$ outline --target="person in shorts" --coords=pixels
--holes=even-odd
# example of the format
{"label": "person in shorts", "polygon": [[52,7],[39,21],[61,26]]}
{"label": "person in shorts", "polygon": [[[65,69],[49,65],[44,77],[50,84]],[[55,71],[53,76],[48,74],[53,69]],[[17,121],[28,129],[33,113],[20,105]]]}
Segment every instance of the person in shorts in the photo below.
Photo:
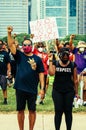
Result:
{"label": "person in shorts", "polygon": [[25,117],[24,113],[26,105],[27,105],[29,113],[29,130],[33,130],[36,118],[36,101],[38,90],[38,86],[39,80],[41,85],[40,95],[41,93],[41,98],[44,98],[44,69],[43,64],[41,58],[37,56],[32,53],[32,41],[29,39],[24,39],[23,43],[22,41],[22,46],[23,52],[22,52],[16,48],[15,44],[15,40],[12,38],[11,33],[13,30],[13,29],[10,25],[7,29],[8,33],[8,45],[10,50],[13,55],[16,62],[17,71],[16,72],[14,88],[16,91],[16,99],[18,115],[17,116],[18,118],[19,130],[24,130],[24,117]]}
{"label": "person in shorts", "polygon": [[3,95],[4,99],[3,104],[7,104],[7,76],[9,78],[11,75],[11,71],[10,58],[8,52],[5,51],[3,47],[4,45],[4,43],[1,39],[0,42],[0,85],[2,89],[3,93]]}

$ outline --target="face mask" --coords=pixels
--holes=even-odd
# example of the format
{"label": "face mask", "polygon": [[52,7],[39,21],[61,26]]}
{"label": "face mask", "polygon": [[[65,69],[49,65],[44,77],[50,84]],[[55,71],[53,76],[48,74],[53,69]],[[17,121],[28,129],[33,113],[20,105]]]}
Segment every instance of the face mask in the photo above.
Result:
{"label": "face mask", "polygon": [[84,48],[79,48],[79,52],[84,52]]}
{"label": "face mask", "polygon": [[39,52],[43,52],[43,48],[41,47],[39,47],[38,50]]}
{"label": "face mask", "polygon": [[29,53],[32,52],[32,46],[22,46],[22,48],[25,53]]}
{"label": "face mask", "polygon": [[61,60],[63,64],[66,64],[68,61],[69,60]]}

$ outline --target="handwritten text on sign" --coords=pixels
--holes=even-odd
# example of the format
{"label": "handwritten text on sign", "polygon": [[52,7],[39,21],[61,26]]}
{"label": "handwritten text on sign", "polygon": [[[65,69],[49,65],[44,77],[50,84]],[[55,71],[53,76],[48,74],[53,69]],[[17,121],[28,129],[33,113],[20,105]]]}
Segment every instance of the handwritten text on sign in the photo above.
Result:
{"label": "handwritten text on sign", "polygon": [[56,20],[55,18],[45,18],[47,19],[42,19],[34,21],[31,21],[30,24],[31,33],[34,34],[33,42],[36,42],[45,41],[58,38],[58,31],[57,27]]}

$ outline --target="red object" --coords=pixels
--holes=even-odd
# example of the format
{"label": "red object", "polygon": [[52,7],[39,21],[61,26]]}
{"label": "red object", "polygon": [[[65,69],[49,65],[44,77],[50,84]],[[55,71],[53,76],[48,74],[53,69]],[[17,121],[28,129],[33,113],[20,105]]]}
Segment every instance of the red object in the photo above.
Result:
{"label": "red object", "polygon": [[74,61],[74,55],[71,51],[69,57],[70,61]]}
{"label": "red object", "polygon": [[47,64],[48,60],[48,54],[44,52],[40,52],[35,48],[34,47],[33,54],[34,54],[40,57],[42,60],[44,67],[44,74],[47,75],[48,73],[48,62]]}

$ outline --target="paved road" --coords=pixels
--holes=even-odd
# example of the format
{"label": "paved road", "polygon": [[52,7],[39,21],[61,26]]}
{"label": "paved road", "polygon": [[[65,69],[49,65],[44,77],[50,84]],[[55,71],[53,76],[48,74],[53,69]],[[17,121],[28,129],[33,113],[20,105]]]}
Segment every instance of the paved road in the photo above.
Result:
{"label": "paved road", "polygon": [[[52,114],[38,114],[37,112],[37,117],[35,126],[34,130],[55,130],[53,121],[54,119],[54,115]],[[0,130],[19,130],[18,127],[17,121],[16,114],[2,114],[1,112],[0,117]],[[85,114],[81,114],[80,113],[76,114],[73,114],[73,123],[72,130],[86,130],[86,112]],[[29,130],[28,123],[28,116],[26,112],[25,118],[26,116],[25,121],[25,129],[23,130]],[[65,126],[64,115],[63,115],[61,127],[61,130],[66,130]]]}

